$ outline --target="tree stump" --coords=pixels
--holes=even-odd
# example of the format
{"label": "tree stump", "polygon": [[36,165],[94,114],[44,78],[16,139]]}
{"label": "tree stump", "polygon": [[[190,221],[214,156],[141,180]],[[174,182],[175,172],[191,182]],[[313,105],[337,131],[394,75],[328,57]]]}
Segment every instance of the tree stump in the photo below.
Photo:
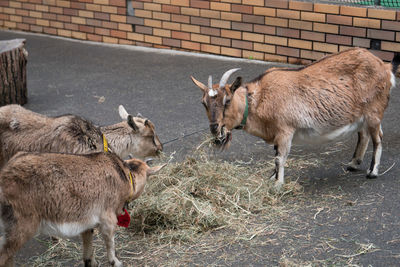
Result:
{"label": "tree stump", "polygon": [[26,71],[27,58],[28,54],[24,47],[25,39],[14,39],[12,40],[0,41],[0,106],[8,104],[18,104],[22,105],[27,103],[27,94]]}

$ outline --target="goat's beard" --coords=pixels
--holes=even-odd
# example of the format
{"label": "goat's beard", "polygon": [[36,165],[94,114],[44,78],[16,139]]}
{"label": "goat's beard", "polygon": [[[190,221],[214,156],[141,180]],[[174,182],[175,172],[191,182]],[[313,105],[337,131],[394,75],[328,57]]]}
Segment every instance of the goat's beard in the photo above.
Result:
{"label": "goat's beard", "polygon": [[229,148],[231,139],[232,139],[232,133],[224,127],[223,127],[220,132],[218,136],[215,137],[214,141],[214,145],[221,150],[224,150]]}

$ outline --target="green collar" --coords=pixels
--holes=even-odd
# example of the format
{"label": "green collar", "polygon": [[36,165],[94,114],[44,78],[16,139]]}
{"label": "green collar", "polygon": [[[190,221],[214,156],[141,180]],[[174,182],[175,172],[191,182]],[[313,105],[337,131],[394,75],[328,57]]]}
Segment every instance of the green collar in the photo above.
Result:
{"label": "green collar", "polygon": [[243,117],[243,118],[240,124],[237,128],[238,129],[243,129],[246,124],[248,115],[248,95],[246,91],[245,103],[246,103],[244,112]]}

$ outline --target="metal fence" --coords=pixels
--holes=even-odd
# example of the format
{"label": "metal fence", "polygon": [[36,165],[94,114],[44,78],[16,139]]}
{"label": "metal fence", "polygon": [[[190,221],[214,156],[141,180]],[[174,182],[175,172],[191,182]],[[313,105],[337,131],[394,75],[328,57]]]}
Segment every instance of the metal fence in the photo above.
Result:
{"label": "metal fence", "polygon": [[327,3],[340,4],[353,5],[368,6],[372,6],[384,8],[400,8],[400,0],[303,0],[301,1],[306,1],[318,3]]}
{"label": "metal fence", "polygon": [[400,8],[400,0],[335,0],[331,2],[342,3],[352,4],[361,5],[378,6],[385,7]]}

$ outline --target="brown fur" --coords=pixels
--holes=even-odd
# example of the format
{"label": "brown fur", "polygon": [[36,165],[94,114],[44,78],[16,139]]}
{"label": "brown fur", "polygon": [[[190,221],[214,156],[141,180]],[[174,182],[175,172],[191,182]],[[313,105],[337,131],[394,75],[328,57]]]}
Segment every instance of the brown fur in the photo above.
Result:
{"label": "brown fur", "polygon": [[[360,118],[364,119],[359,129],[361,146],[357,146],[351,168],[359,164],[364,156],[370,135],[374,145],[374,160],[367,175],[376,176],[380,157],[382,132],[380,126],[390,95],[392,65],[385,63],[365,49],[355,48],[325,58],[310,65],[299,69],[275,68],[270,69],[252,81],[242,86],[225,85],[222,89],[217,84],[213,87],[219,90],[216,96],[210,97],[207,87],[193,78],[192,79],[204,92],[202,101],[206,104],[210,125],[214,124],[215,135],[223,140],[224,145],[229,145],[231,130],[240,125],[244,115],[246,93],[248,95],[249,113],[244,130],[275,145],[277,149],[276,172],[273,177],[277,179],[277,187],[283,184],[283,166],[289,152],[293,137],[297,140],[301,139],[302,135],[311,133],[326,134],[357,122]],[[223,105],[223,98],[230,101],[229,105]],[[394,63],[394,69],[398,67],[398,61]]]}
{"label": "brown fur", "polygon": [[[160,168],[149,168],[144,162],[134,159],[123,162],[114,153],[97,153],[85,155],[60,154],[56,153],[31,153],[19,152],[5,165],[0,174],[0,224],[2,228],[0,242],[0,266],[7,264],[12,264],[14,255],[23,244],[39,231],[56,236],[57,233],[49,231],[49,225],[58,225],[75,223],[79,224],[79,230],[71,230],[70,234],[63,233],[63,235],[70,236],[81,234],[84,241],[84,260],[91,262],[90,266],[96,266],[93,255],[92,238],[92,229],[98,226],[106,242],[110,263],[114,262],[117,267],[119,261],[115,258],[113,237],[117,222],[117,215],[121,213],[125,203],[138,197],[143,190],[147,177]],[[129,171],[133,176],[133,187],[130,183]]]}
{"label": "brown fur", "polygon": [[153,156],[162,150],[162,146],[155,132],[153,127],[146,126],[142,118],[133,118],[139,129],[135,130],[125,121],[112,125],[99,128],[95,126],[90,122],[84,119],[74,115],[67,115],[56,117],[48,117],[28,110],[18,105],[8,105],[0,108],[0,167],[4,165],[13,155],[20,151],[54,152],[71,153],[90,153],[103,151],[103,144],[102,131],[111,145],[111,146],[120,157],[124,158],[131,154],[135,157],[143,158],[149,156]]}

